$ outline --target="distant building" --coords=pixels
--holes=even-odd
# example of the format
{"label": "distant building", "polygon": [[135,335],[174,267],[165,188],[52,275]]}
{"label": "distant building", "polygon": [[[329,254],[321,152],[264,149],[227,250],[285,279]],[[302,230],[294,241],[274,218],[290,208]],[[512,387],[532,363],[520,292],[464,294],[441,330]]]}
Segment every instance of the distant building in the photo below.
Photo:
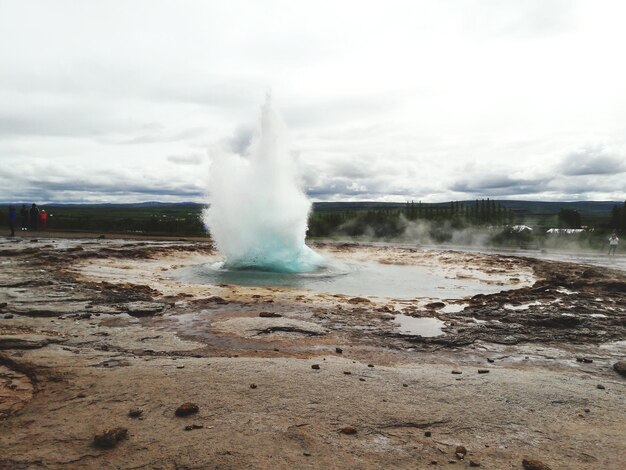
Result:
{"label": "distant building", "polygon": [[533,231],[533,230],[530,226],[524,225],[514,225],[510,227],[511,231],[515,233],[528,233]]}
{"label": "distant building", "polygon": [[566,234],[564,235],[577,234],[582,233],[587,231],[588,230],[582,228],[578,229],[564,228],[551,228],[546,231],[547,234],[552,235],[561,235]]}

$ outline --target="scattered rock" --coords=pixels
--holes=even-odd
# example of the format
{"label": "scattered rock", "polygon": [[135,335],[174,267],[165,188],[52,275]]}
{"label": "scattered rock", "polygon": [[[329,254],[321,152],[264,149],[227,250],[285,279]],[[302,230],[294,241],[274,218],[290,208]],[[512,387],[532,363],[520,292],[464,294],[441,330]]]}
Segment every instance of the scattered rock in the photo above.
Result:
{"label": "scattered rock", "polygon": [[259,317],[266,318],[273,318],[282,317],[282,315],[278,313],[274,312],[267,311],[263,311],[259,313]]}
{"label": "scattered rock", "polygon": [[463,374],[462,373],[462,371],[456,370],[452,370],[451,373],[457,375]]}
{"label": "scattered rock", "polygon": [[426,431],[424,434],[425,437],[430,437],[432,436],[432,432],[430,431]]}
{"label": "scattered rock", "polygon": [[93,441],[94,446],[102,448],[114,448],[116,444],[122,440],[127,439],[128,435],[128,431],[126,428],[119,427],[111,429],[95,435]]}
{"label": "scattered rock", "polygon": [[135,301],[136,302],[131,302],[121,305],[120,308],[127,312],[129,315],[137,317],[147,316],[159,313],[164,310],[166,305],[162,303],[153,302]]}
{"label": "scattered rock", "polygon": [[130,366],[129,362],[125,360],[110,359],[99,363],[92,365],[92,367],[105,367],[109,368],[114,367],[123,367]]}
{"label": "scattered rock", "polygon": [[339,430],[340,433],[345,434],[352,435],[357,434],[357,429],[353,426],[345,426]]}
{"label": "scattered rock", "polygon": [[353,373],[349,371],[347,371],[342,372],[346,375],[350,375]]}
{"label": "scattered rock", "polygon": [[176,409],[175,414],[178,417],[182,417],[197,413],[199,410],[199,408],[197,404],[186,402],[181,405]]}
{"label": "scattered rock", "polygon": [[339,347],[336,347],[335,350],[336,353],[341,354],[343,353],[343,349]]}
{"label": "scattered rock", "polygon": [[486,374],[490,372],[490,370],[488,369],[478,369],[478,373],[481,374]]}
{"label": "scattered rock", "polygon": [[491,358],[487,358],[487,362],[492,363],[496,362],[495,361],[495,360]]}
{"label": "scattered rock", "polygon": [[480,467],[480,463],[476,462],[477,461],[470,460],[469,462],[469,466],[472,467]]}
{"label": "scattered rock", "polygon": [[404,387],[408,387],[408,384],[405,383],[401,385]]}
{"label": "scattered rock", "polygon": [[585,357],[577,357],[576,360],[577,362],[586,363],[593,363],[593,360]]}
{"label": "scattered rock", "polygon": [[364,382],[366,380],[363,378],[359,378],[359,382],[360,381]]}
{"label": "scattered rock", "polygon": [[132,418],[138,418],[143,415],[143,410],[141,409],[132,409],[128,412],[128,416]]}
{"label": "scattered rock", "polygon": [[251,385],[250,383],[250,388],[252,389],[256,389],[257,387],[258,386],[254,383],[252,383]]}
{"label": "scattered rock", "polygon": [[425,307],[429,309],[439,309],[445,307],[445,303],[443,302],[432,302],[425,305]]}
{"label": "scattered rock", "polygon": [[524,459],[522,463],[523,465],[525,470],[551,470],[549,466],[538,460],[528,460]]}
{"label": "scattered rock", "polygon": [[46,346],[51,343],[59,341],[53,341],[47,338],[43,339],[24,338],[20,337],[12,336],[4,336],[0,338],[0,350],[13,349],[38,349]]}
{"label": "scattered rock", "polygon": [[464,446],[460,445],[456,447],[455,451],[455,455],[457,459],[462,460],[464,459],[467,453],[467,449]]}
{"label": "scattered rock", "polygon": [[598,384],[597,387],[597,389],[604,390],[605,388],[605,386],[601,384]]}
{"label": "scattered rock", "polygon": [[10,313],[6,313],[8,314],[5,314],[3,318],[6,319],[10,319],[14,318],[14,315]]}
{"label": "scattered rock", "polygon": [[310,367],[315,370],[319,370],[320,368],[319,364],[314,364]]}
{"label": "scattered rock", "polygon": [[613,366],[613,369],[618,373],[623,376],[626,377],[626,361],[618,361],[620,362],[616,362]]}
{"label": "scattered rock", "polygon": [[203,427],[203,425],[193,424],[191,425],[189,425],[185,426],[184,430],[187,431],[189,431],[197,429],[202,429]]}
{"label": "scattered rock", "polygon": [[6,308],[8,304],[6,303],[8,302],[1,302],[0,305],[0,309],[2,309]]}
{"label": "scattered rock", "polygon": [[372,368],[375,366],[372,364],[368,364],[368,367]]}

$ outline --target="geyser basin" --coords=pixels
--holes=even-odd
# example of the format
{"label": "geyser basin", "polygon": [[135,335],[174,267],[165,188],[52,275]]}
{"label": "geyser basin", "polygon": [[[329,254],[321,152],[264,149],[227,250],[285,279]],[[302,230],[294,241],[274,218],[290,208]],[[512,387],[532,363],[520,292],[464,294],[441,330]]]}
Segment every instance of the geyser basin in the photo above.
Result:
{"label": "geyser basin", "polygon": [[176,269],[175,275],[179,280],[193,284],[221,285],[226,284],[247,287],[275,287],[306,290],[317,293],[340,294],[351,296],[367,296],[396,299],[432,298],[459,299],[480,293],[494,293],[509,288],[520,287],[518,282],[506,282],[501,279],[490,280],[454,276],[450,271],[430,266],[383,264],[372,261],[352,261],[346,262],[337,261],[328,263],[325,267],[306,273],[268,272],[255,269],[240,269],[224,268],[220,262],[208,263]]}

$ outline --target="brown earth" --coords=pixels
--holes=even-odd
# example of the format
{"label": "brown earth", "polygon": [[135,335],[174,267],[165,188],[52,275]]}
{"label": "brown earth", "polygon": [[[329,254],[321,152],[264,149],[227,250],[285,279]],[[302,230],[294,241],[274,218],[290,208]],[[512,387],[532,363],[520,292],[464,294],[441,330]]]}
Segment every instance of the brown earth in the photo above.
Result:
{"label": "brown earth", "polygon": [[[182,282],[170,272],[215,256],[209,243],[199,240],[38,239],[0,242],[0,469],[125,468],[197,469],[214,468],[451,468],[522,469],[524,460],[555,469],[619,469],[626,458],[626,380],[612,366],[626,357],[626,275],[617,271],[510,256],[357,244],[317,244],[315,248],[339,258],[434,266],[460,278],[472,275],[486,284],[501,283],[508,291],[456,300],[435,298],[389,299],[322,294],[288,289],[197,285]],[[392,318],[399,314],[443,320],[445,335],[430,337],[400,333]],[[198,412],[178,417],[175,412],[182,404],[197,405]]]}

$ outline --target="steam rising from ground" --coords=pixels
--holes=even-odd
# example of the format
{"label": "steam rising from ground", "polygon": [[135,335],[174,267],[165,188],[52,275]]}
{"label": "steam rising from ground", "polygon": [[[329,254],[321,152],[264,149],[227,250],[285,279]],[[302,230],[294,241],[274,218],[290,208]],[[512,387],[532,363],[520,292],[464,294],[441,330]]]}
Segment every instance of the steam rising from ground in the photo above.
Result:
{"label": "steam rising from ground", "polygon": [[218,155],[213,161],[209,178],[210,206],[203,212],[203,221],[209,229],[218,249],[226,258],[225,267],[240,269],[246,268],[284,272],[310,272],[323,265],[323,258],[305,245],[308,216],[311,204],[299,185],[294,163],[289,152],[284,124],[272,106],[269,95],[262,109],[259,129],[251,145],[249,158],[233,155]]}

